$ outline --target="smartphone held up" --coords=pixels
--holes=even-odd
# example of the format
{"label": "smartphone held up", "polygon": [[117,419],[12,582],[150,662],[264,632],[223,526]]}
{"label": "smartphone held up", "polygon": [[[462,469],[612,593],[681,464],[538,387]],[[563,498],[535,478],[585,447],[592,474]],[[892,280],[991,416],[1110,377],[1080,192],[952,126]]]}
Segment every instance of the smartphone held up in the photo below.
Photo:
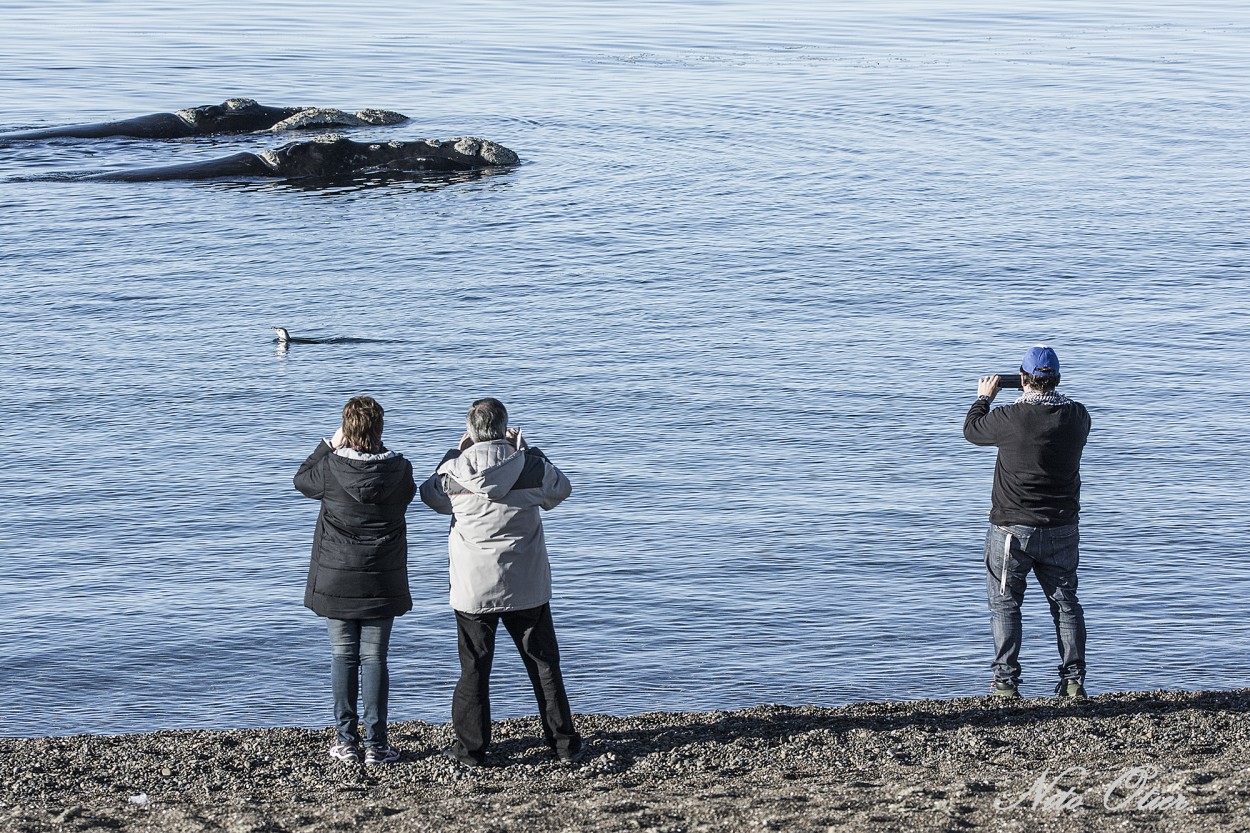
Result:
{"label": "smartphone held up", "polygon": [[998,374],[997,389],[1023,389],[1019,372],[1006,373]]}

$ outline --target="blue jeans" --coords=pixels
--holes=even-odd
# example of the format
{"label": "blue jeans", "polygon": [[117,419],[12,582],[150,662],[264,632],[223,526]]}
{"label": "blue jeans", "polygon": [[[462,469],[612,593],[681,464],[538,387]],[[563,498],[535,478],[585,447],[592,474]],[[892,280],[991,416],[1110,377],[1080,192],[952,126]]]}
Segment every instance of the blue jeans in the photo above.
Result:
{"label": "blue jeans", "polygon": [[1032,569],[1048,601],[1054,623],[1060,660],[1059,673],[1062,681],[1084,682],[1086,631],[1082,607],[1077,599],[1079,550],[1079,529],[1077,525],[1059,527],[999,526],[990,525],[985,544],[985,561],[987,569],[987,590],[995,648],[995,659],[992,666],[996,680],[1018,686],[1021,672],[1018,659],[1022,632],[1020,610],[1028,574]]}
{"label": "blue jeans", "polygon": [[[358,723],[363,722],[365,747],[383,747],[387,745],[386,728],[389,682],[387,653],[394,617],[354,620],[326,619],[332,650],[332,680],[337,736],[339,744],[358,744],[361,739],[358,733]],[[363,695],[363,721],[357,716],[357,694]]]}

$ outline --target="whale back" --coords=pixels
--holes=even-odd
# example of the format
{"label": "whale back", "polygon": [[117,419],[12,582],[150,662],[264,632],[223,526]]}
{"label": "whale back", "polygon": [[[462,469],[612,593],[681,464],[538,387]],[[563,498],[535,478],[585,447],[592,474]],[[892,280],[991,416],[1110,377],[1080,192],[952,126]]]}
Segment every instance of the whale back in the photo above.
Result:
{"label": "whale back", "polygon": [[369,145],[354,142],[345,138],[334,135],[313,140],[289,143],[274,150],[264,151],[260,155],[276,173],[289,177],[327,177],[370,168],[373,164],[368,152]]}
{"label": "whale back", "polygon": [[191,126],[199,134],[222,133],[237,133],[265,129],[308,108],[267,107],[251,99],[236,98],[227,100],[219,105],[207,105],[175,111],[177,116]]}
{"label": "whale back", "polygon": [[356,111],[355,116],[367,124],[381,126],[388,126],[401,123],[410,120],[406,115],[392,111],[377,109],[365,109]]}
{"label": "whale back", "polygon": [[274,150],[263,151],[259,156],[277,174],[289,177],[325,178],[375,170],[418,171],[458,171],[515,164],[520,160],[515,152],[494,142],[474,137],[464,137],[447,140],[417,140],[376,143],[356,142],[336,134],[331,134],[306,141],[289,143]]}
{"label": "whale back", "polygon": [[285,130],[321,127],[356,127],[374,125],[393,125],[408,120],[408,117],[396,112],[376,109],[362,110],[354,114],[331,108],[308,108],[278,122],[268,129],[275,132]]}

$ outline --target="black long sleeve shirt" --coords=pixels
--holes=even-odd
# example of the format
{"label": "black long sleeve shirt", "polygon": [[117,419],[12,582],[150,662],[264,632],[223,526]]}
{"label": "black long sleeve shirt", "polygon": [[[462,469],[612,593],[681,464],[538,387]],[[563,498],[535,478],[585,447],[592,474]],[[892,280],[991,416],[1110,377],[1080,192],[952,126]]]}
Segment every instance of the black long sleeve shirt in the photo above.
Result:
{"label": "black long sleeve shirt", "polygon": [[993,484],[990,522],[996,525],[1022,525],[1040,527],[1064,526],[1077,523],[1080,509],[1080,458],[1088,437],[1091,421],[1085,406],[1073,401],[1058,405],[1018,403],[992,409],[989,399],[979,398],[969,409],[964,425],[964,437],[973,444],[998,448]]}

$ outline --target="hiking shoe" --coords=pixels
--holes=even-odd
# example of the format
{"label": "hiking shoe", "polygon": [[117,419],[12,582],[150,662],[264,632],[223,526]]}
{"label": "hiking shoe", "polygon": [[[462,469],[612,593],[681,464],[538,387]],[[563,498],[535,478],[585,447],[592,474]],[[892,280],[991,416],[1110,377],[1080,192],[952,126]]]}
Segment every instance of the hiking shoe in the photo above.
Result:
{"label": "hiking shoe", "polygon": [[1087,694],[1081,681],[1068,679],[1070,680],[1060,680],[1055,690],[1056,696],[1061,697],[1086,698]]}
{"label": "hiking shoe", "polygon": [[378,747],[369,747],[365,749],[364,763],[369,765],[394,763],[400,759],[402,753],[388,745]]}
{"label": "hiking shoe", "polygon": [[583,762],[589,756],[589,748],[584,741],[575,752],[564,754],[556,753],[561,764],[568,766],[575,766]]}
{"label": "hiking shoe", "polygon": [[336,744],[329,748],[329,755],[336,760],[344,762],[354,763],[358,763],[362,761],[362,754],[358,745],[354,744]]}
{"label": "hiking shoe", "polygon": [[458,746],[452,746],[441,750],[440,754],[444,757],[454,762],[459,765],[471,768],[485,766],[485,761],[471,756],[459,750]]}
{"label": "hiking shoe", "polygon": [[991,697],[1014,698],[1019,698],[1020,694],[1017,685],[1008,681],[995,680],[991,685],[989,693]]}

